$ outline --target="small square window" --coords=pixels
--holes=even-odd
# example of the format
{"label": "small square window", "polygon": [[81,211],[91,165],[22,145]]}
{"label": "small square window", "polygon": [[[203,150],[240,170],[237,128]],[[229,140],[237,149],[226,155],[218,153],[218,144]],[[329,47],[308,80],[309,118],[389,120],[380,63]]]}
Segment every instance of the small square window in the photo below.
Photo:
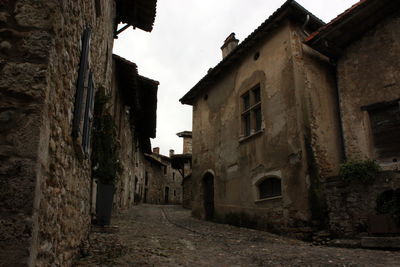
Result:
{"label": "small square window", "polygon": [[281,180],[278,178],[267,178],[258,185],[259,193],[259,198],[262,199],[279,196],[281,196]]}

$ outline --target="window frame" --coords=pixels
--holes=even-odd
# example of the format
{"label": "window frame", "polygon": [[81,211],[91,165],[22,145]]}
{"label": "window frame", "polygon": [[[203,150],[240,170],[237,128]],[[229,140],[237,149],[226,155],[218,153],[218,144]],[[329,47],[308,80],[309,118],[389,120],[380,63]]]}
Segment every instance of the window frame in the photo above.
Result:
{"label": "window frame", "polygon": [[73,115],[71,136],[72,135],[75,151],[80,159],[89,158],[90,153],[91,133],[91,129],[93,121],[93,115],[94,101],[96,90],[94,79],[94,75],[90,68],[90,58],[91,36],[91,27],[87,27],[83,32],[81,44],[82,45],[77,81]]}
{"label": "window frame", "polygon": [[[381,125],[386,121],[384,120],[376,120],[383,115],[381,114],[385,112],[391,113],[390,109],[398,110],[398,117],[400,114],[400,99],[396,99],[391,101],[385,102],[381,102],[361,107],[361,110],[367,113],[367,115],[369,122],[369,130],[370,142],[371,150],[373,154],[373,158],[377,160],[380,164],[393,164],[397,165],[400,158],[400,151],[394,153],[398,154],[394,155],[385,156],[385,154],[390,154],[390,152],[386,150],[380,151],[383,149],[387,149],[388,145],[382,144],[382,138],[377,138],[377,132],[382,131],[383,130],[377,127]],[[383,128],[384,132],[388,132],[388,129]],[[397,161],[390,161],[394,159]]]}
{"label": "window frame", "polygon": [[[274,198],[283,196],[282,195],[282,188],[281,179],[278,178],[273,176],[268,176],[270,177],[266,177],[257,183],[258,195],[258,199],[262,200]],[[277,188],[273,189],[278,185],[279,185],[279,193]],[[273,184],[277,181],[279,181],[279,184]],[[263,186],[265,183],[266,185],[262,188],[262,184]],[[266,192],[261,192],[265,190],[267,188]],[[271,182],[270,184],[266,184],[266,183]],[[267,191],[271,190],[270,191],[270,192]]]}
{"label": "window frame", "polygon": [[[283,180],[281,170],[277,170],[275,171],[265,172],[259,173],[253,177],[251,181],[253,194],[254,203],[260,203],[272,201],[281,201],[284,195]],[[263,183],[264,181],[270,179],[276,179],[280,181],[280,195],[273,196],[269,197],[261,198],[259,187],[259,185]]]}
{"label": "window frame", "polygon": [[241,132],[240,136],[242,139],[246,139],[259,133],[263,131],[263,125],[262,102],[262,95],[261,84],[257,82],[257,84],[246,91],[240,95],[240,120]]}

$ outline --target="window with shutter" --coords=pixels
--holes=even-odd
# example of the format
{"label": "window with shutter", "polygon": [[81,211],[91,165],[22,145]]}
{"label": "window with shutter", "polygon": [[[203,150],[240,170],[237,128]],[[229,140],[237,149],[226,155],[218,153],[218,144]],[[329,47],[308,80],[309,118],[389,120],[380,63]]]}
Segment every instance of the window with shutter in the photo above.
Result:
{"label": "window with shutter", "polygon": [[371,106],[368,111],[369,112],[371,128],[373,139],[374,148],[377,159],[385,161],[394,162],[398,161],[400,157],[400,143],[398,139],[400,135],[400,101],[396,100],[385,104]]}
{"label": "window with shutter", "polygon": [[91,28],[86,28],[82,37],[82,46],[76,92],[75,98],[74,113],[72,129],[72,136],[74,140],[76,150],[81,157],[89,155],[90,141],[90,131],[92,122],[95,90],[93,75],[89,70],[90,69],[89,62]]}

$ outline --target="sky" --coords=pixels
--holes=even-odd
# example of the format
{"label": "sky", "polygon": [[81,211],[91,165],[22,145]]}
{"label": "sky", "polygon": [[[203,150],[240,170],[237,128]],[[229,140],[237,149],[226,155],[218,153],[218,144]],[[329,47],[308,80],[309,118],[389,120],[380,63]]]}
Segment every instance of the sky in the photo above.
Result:
{"label": "sky", "polygon": [[[138,67],[139,74],[160,82],[158,90],[157,125],[157,137],[151,140],[152,147],[160,147],[160,154],[168,155],[170,149],[174,149],[176,153],[182,153],[183,140],[176,135],[176,133],[192,129],[192,107],[180,104],[179,99],[195,85],[201,78],[205,76],[209,68],[213,67],[222,60],[221,47],[225,38],[234,31],[239,42],[243,40],[260,25],[277,9],[283,4],[286,0],[157,0],[157,12],[153,31],[149,33],[138,29],[129,28],[120,34],[114,45],[114,53],[136,63]],[[327,23],[359,0],[297,0],[297,2],[323,21]]]}

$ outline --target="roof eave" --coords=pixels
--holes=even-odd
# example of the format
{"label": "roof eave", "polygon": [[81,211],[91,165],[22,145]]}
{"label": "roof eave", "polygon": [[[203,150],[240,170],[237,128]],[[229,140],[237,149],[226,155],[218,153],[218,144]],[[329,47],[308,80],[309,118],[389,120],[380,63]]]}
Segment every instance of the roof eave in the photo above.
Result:
{"label": "roof eave", "polygon": [[294,11],[300,12],[305,15],[310,15],[309,25],[312,25],[317,28],[325,24],[324,22],[308,11],[295,1],[293,0],[288,0],[242,42],[227,56],[213,68],[191,89],[179,100],[183,104],[193,105],[195,100],[204,88],[208,87],[214,82],[215,78],[219,75],[234,62],[235,62],[247,53],[248,49],[257,44],[259,40],[276,28],[278,23],[287,17],[296,15]]}

